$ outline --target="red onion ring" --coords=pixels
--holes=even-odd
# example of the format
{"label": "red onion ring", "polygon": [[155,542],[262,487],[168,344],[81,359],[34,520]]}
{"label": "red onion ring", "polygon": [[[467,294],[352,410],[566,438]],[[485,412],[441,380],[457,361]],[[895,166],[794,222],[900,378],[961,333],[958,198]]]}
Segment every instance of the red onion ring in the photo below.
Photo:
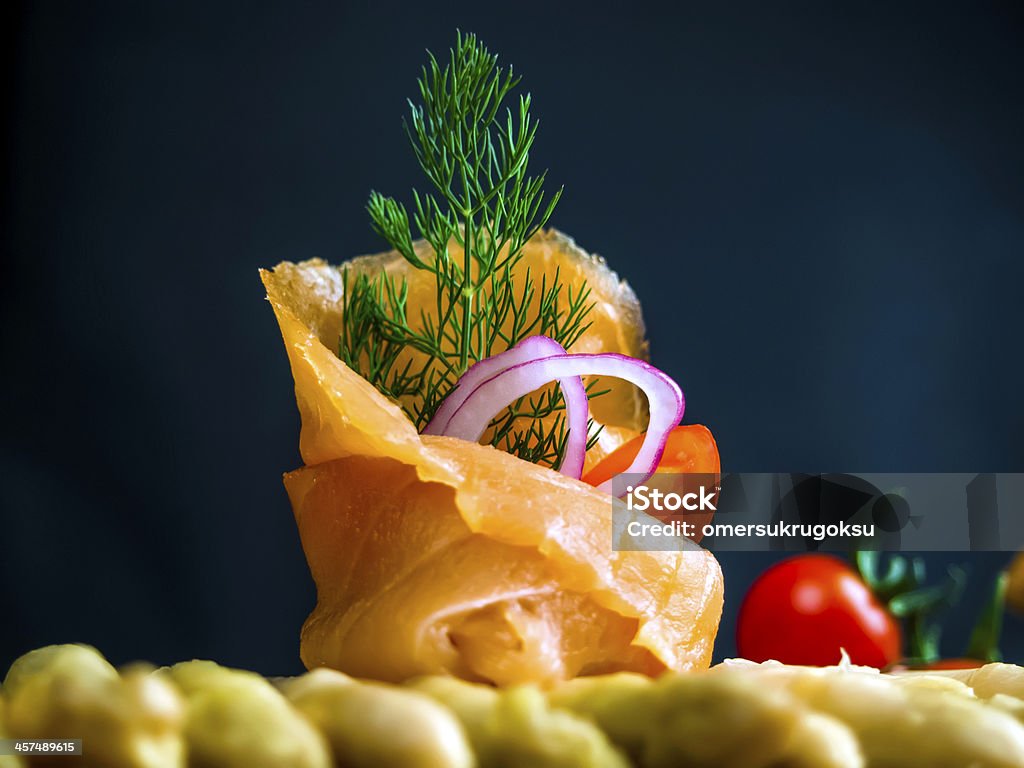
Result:
{"label": "red onion ring", "polygon": [[[460,378],[455,388],[445,399],[423,431],[424,434],[451,436],[478,442],[488,423],[501,411],[500,407],[476,434],[451,431],[450,420],[475,393],[480,386],[506,370],[524,363],[566,354],[566,350],[554,340],[546,336],[536,335],[524,339],[512,348],[475,363]],[[558,378],[566,407],[566,419],[568,430],[565,452],[558,471],[579,480],[582,475],[587,441],[588,407],[586,389],[579,375]],[[519,397],[505,402],[504,407]]]}
{"label": "red onion ring", "polygon": [[[566,354],[530,360],[509,367],[478,385],[471,395],[455,408],[445,429],[445,434],[475,441],[479,439],[489,423],[509,403],[555,380],[584,375],[601,375],[624,379],[640,387],[648,398],[650,413],[648,428],[639,452],[625,473],[642,475],[641,484],[654,473],[662,456],[669,433],[681,420],[685,405],[683,395],[677,384],[666,374],[642,360],[615,353],[596,354]],[[598,487],[610,493],[612,489],[610,480]],[[580,455],[585,455],[585,443]]]}

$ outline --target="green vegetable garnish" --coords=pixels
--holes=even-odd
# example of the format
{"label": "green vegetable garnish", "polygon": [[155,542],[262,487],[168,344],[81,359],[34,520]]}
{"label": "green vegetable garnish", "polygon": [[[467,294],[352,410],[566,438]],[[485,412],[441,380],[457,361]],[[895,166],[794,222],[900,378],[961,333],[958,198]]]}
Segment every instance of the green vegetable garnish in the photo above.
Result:
{"label": "green vegetable garnish", "polygon": [[[589,288],[564,285],[558,275],[536,281],[527,269],[516,271],[525,243],[548,222],[562,191],[546,196],[543,190],[546,172],[530,177],[526,168],[538,125],[530,116],[530,94],[513,97],[510,109],[503,106],[520,79],[496,65],[498,59],[471,34],[459,34],[449,62],[442,67],[432,53],[418,80],[421,104],[412,102],[405,126],[415,157],[434,190],[424,193],[413,190],[411,224],[430,249],[414,244],[409,211],[393,198],[372,191],[367,207],[375,230],[414,268],[432,273],[437,288],[434,310],[409,318],[407,311],[407,280],[383,273],[372,275],[345,270],[344,318],[338,356],[389,398],[404,403],[409,416],[421,430],[470,364],[509,348],[528,335],[544,334],[568,349],[589,327],[585,320],[592,306]],[[564,402],[555,389],[518,401],[493,422],[492,444],[529,461],[557,465],[565,445]],[[411,348],[425,357],[414,362],[401,353]],[[541,423],[554,413],[558,418]]]}

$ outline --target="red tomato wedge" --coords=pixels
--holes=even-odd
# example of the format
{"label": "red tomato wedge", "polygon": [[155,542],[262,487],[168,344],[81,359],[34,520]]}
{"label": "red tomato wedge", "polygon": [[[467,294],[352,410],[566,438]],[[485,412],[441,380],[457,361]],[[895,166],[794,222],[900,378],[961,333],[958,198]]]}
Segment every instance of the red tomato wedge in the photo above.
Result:
{"label": "red tomato wedge", "polygon": [[919,666],[912,667],[912,669],[943,670],[959,670],[980,668],[989,662],[982,660],[967,658],[944,658]]}
{"label": "red tomato wedge", "polygon": [[[715,475],[716,483],[721,471],[719,452],[713,436],[709,429],[702,425],[681,425],[674,428],[669,435],[663,455],[657,469],[659,473],[683,473]],[[582,481],[597,486],[628,469],[643,443],[643,433],[622,445],[583,475]],[[711,521],[712,513],[691,513],[686,515],[686,520],[696,525],[697,534],[692,539],[698,543],[702,537],[699,532],[703,526]],[[657,475],[646,483],[652,487],[658,487],[665,492],[674,491],[679,492],[682,488],[664,487]],[[668,513],[661,514],[650,513],[655,517],[666,520],[674,516]],[[673,481],[668,479],[668,484],[672,485]]]}
{"label": "red tomato wedge", "polygon": [[[670,434],[657,471],[688,473],[720,474],[720,460],[717,445],[709,429],[702,425],[681,425],[674,428]],[[643,443],[643,433],[622,445],[584,475],[582,479],[586,483],[597,486],[628,469]]]}

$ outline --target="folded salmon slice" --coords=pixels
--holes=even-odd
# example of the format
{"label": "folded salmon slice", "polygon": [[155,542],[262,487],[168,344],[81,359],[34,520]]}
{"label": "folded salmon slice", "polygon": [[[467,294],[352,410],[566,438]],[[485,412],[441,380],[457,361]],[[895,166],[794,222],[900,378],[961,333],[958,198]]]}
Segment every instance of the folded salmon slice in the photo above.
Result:
{"label": "folded salmon slice", "polygon": [[301,654],[307,667],[328,666],[353,674],[392,681],[439,671],[502,685],[530,681],[546,684],[584,674],[622,670],[648,673],[707,667],[722,607],[722,576],[712,554],[682,540],[678,552],[615,551],[612,547],[612,498],[588,485],[489,447],[451,438],[420,436],[403,412],[333,354],[342,311],[339,270],[316,261],[261,272],[289,354],[301,419],[300,451],[306,466],[284,478],[318,594],[318,604],[302,629]]}

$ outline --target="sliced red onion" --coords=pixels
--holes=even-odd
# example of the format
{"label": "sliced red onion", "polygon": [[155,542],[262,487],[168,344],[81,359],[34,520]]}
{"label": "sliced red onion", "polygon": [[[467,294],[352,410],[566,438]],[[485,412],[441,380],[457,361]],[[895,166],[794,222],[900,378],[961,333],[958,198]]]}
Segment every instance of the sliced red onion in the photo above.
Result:
{"label": "sliced red onion", "polygon": [[[452,413],[444,433],[474,441],[478,440],[492,419],[511,402],[557,379],[586,375],[609,376],[626,380],[640,387],[648,398],[650,414],[649,425],[639,452],[625,473],[642,475],[641,484],[654,473],[662,456],[669,433],[682,419],[685,403],[681,390],[669,376],[644,361],[616,353],[596,354],[566,354],[527,361],[511,366],[480,384]],[[612,489],[610,480],[598,487],[610,493]]]}
{"label": "sliced red onion", "polygon": [[[567,354],[566,350],[554,340],[546,336],[536,335],[524,339],[510,349],[480,361],[469,368],[458,381],[456,387],[445,399],[423,431],[424,434],[443,435],[478,441],[491,420],[501,412],[499,408],[474,436],[450,430],[450,420],[475,393],[480,386],[506,370],[524,363]],[[588,407],[586,389],[580,376],[557,377],[566,404],[567,443],[559,471],[578,480],[582,475],[587,441]],[[518,397],[503,404],[503,408]]]}
{"label": "sliced red onion", "polygon": [[459,379],[454,390],[447,396],[423,431],[424,434],[444,435],[447,426],[452,414],[465,402],[478,386],[499,373],[515,365],[537,359],[566,354],[566,349],[549,337],[537,335],[525,338],[516,345],[503,352],[491,356],[472,365]]}

